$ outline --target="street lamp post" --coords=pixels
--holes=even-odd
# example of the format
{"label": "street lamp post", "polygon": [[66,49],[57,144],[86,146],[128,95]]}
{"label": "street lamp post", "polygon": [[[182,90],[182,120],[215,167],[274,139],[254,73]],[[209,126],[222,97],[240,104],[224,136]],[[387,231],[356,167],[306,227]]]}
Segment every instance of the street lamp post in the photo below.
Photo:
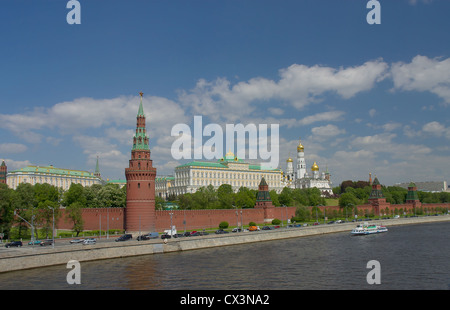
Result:
{"label": "street lamp post", "polygon": [[14,210],[14,215],[17,216],[27,223],[31,228],[31,237],[32,245],[34,245],[34,217],[35,217],[33,213],[32,218],[32,222],[31,224],[26,220],[24,218],[17,214],[16,210]]}
{"label": "street lamp post", "polygon": [[168,213],[170,214],[171,226],[170,228],[171,232],[171,238],[173,234],[173,231],[172,218],[173,212]]}
{"label": "street lamp post", "polygon": [[52,233],[52,248],[54,248],[55,238],[55,221],[54,212],[54,208],[53,208],[49,206],[48,206],[52,211],[53,222]]}

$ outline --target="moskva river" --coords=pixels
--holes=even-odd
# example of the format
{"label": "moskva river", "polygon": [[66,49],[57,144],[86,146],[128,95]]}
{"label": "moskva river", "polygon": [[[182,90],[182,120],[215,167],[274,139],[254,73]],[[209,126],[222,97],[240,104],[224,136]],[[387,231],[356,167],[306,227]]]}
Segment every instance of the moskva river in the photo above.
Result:
{"label": "moskva river", "polygon": [[181,252],[88,262],[81,262],[80,267],[80,284],[68,284],[67,277],[69,270],[66,265],[48,267],[0,274],[0,289],[76,289],[93,290],[97,289],[132,290],[279,290],[346,289],[371,290],[375,289],[398,290],[450,290],[450,222],[444,223],[422,224],[390,227],[387,233],[363,236],[352,236],[348,233],[341,233],[282,240]]}

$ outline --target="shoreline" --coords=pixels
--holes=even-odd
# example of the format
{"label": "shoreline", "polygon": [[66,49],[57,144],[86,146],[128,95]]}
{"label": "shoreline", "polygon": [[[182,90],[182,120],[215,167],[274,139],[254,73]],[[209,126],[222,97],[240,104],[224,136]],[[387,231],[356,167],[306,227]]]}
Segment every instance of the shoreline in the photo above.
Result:
{"label": "shoreline", "polygon": [[[94,245],[70,244],[53,248],[29,247],[15,248],[6,252],[0,252],[0,273],[66,264],[71,260],[82,262],[126,257],[155,254],[160,254],[209,248],[220,246],[229,246],[250,243],[276,240],[342,232],[349,232],[359,223],[352,222],[339,224],[323,224],[316,226],[285,228],[267,231],[232,233],[221,235],[214,235],[168,239],[167,244],[160,239],[141,241],[132,240],[118,243],[113,241],[98,243]],[[393,226],[441,222],[450,222],[450,215],[442,215],[438,216],[431,216],[382,220],[375,220],[371,222],[389,227]]]}

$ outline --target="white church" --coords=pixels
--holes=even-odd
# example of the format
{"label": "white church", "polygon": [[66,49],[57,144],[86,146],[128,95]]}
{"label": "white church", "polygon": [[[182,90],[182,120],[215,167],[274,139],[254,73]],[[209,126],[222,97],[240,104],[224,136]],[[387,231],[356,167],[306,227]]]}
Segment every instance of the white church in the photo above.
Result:
{"label": "white church", "polygon": [[325,172],[319,172],[319,167],[316,162],[312,165],[311,170],[311,174],[308,173],[306,166],[306,162],[305,158],[304,147],[300,140],[297,149],[297,161],[296,172],[294,172],[294,166],[293,159],[289,157],[286,162],[286,170],[283,177],[284,186],[292,188],[297,188],[301,189],[306,188],[312,188],[316,187],[321,191],[323,196],[327,195],[327,193],[331,195],[333,194],[331,185],[330,174],[327,167]]}

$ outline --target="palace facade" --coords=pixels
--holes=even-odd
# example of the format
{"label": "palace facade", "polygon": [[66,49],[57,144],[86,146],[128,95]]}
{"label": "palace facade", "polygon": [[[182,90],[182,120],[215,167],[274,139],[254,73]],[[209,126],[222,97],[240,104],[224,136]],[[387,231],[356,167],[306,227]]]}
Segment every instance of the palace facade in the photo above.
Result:
{"label": "palace facade", "polygon": [[61,188],[65,191],[69,189],[71,184],[80,184],[83,186],[90,186],[96,184],[103,184],[103,182],[98,171],[94,173],[86,171],[66,169],[57,168],[52,166],[33,166],[31,165],[20,169],[8,172],[7,175],[6,182],[9,188],[16,189],[19,184],[24,183],[28,183],[32,185],[48,183],[49,184]]}
{"label": "palace facade", "polygon": [[283,188],[282,181],[282,170],[267,168],[261,165],[248,163],[236,157],[232,152],[228,152],[225,156],[216,162],[200,161],[194,161],[175,167],[175,175],[173,181],[173,186],[168,187],[168,194],[178,195],[188,193],[194,193],[201,187],[205,187],[211,184],[216,189],[223,184],[229,184],[236,193],[240,187],[245,187],[257,190],[261,179],[264,178],[270,187],[280,193]]}

